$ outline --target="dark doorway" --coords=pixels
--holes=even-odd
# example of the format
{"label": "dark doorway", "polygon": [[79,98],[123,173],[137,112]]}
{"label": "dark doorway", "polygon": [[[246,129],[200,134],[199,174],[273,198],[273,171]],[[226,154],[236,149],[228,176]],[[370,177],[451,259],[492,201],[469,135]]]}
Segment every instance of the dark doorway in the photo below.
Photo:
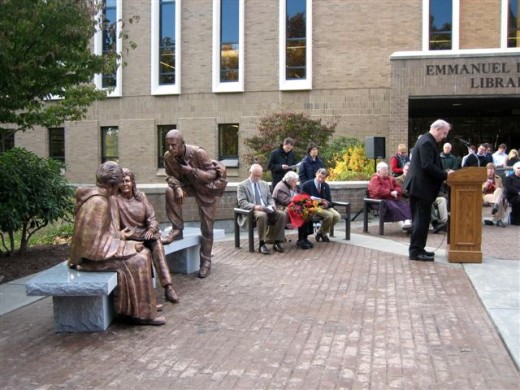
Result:
{"label": "dark doorway", "polygon": [[487,142],[495,151],[499,144],[505,143],[509,150],[513,148],[518,150],[520,146],[520,97],[492,97],[434,98],[430,97],[420,98],[409,98],[409,148],[413,147],[418,135],[428,131],[430,124],[437,119],[443,119],[454,125],[447,139],[453,146],[454,153],[459,156],[466,154],[466,147],[456,140],[454,136],[458,136],[476,145]]}

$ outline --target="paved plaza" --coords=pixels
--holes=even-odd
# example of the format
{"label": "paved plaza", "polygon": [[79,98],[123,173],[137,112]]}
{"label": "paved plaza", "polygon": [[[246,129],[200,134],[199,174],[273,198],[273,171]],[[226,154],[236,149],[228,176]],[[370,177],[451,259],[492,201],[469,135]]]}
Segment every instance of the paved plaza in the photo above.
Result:
{"label": "paved plaza", "polygon": [[[105,333],[57,334],[53,328],[52,298],[45,298],[0,316],[0,389],[393,389],[519,389],[519,373],[514,358],[519,342],[517,333],[501,330],[492,314],[493,308],[507,319],[519,322],[520,268],[519,247],[520,227],[483,227],[483,249],[485,256],[483,264],[450,264],[445,259],[445,235],[430,235],[428,245],[436,251],[436,262],[426,263],[409,261],[406,254],[408,237],[393,224],[387,224],[385,237],[377,236],[377,226],[371,225],[369,234],[361,234],[361,227],[355,222],[351,241],[345,241],[340,229],[331,243],[318,242],[313,250],[302,251],[295,248],[296,234],[288,234],[287,253],[267,256],[248,253],[245,235],[240,249],[236,249],[230,239],[215,242],[212,276],[202,281],[193,275],[174,275],[173,281],[182,301],[177,305],[165,304],[166,325],[161,327],[141,327],[114,322]],[[506,282],[495,280],[500,271],[513,284],[502,294],[510,303],[485,300],[506,287]],[[494,280],[497,292],[484,283]],[[158,288],[159,302],[165,301]]]}

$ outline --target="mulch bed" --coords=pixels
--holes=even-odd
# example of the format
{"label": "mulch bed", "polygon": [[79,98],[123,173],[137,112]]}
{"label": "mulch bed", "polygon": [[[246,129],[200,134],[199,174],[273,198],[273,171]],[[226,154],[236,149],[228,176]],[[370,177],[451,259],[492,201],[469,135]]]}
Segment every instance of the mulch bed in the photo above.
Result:
{"label": "mulch bed", "polygon": [[61,245],[43,245],[30,247],[23,255],[17,253],[8,257],[0,257],[0,284],[4,283],[33,274],[53,266],[67,259],[69,254],[70,246],[66,244]]}

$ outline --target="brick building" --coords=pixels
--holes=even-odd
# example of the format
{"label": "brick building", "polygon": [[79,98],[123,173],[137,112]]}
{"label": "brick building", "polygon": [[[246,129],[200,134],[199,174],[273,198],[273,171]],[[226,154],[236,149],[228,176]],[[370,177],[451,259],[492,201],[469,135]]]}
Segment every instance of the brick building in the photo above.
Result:
{"label": "brick building", "polygon": [[[238,157],[245,152],[243,139],[255,134],[260,115],[283,109],[305,113],[325,121],[334,118],[338,120],[336,135],[354,136],[362,140],[370,136],[385,137],[387,159],[401,142],[412,147],[418,134],[425,131],[435,118],[444,118],[455,125],[450,138],[458,135],[474,142],[506,143],[510,147],[520,147],[520,48],[518,16],[519,0],[247,0],[106,0],[106,16],[112,20],[140,15],[139,23],[126,26],[138,49],[123,54],[127,65],[114,74],[96,79],[97,86],[111,85],[115,87],[108,99],[94,104],[83,121],[65,123],[57,129],[39,129],[16,134],[14,143],[43,155],[65,159],[67,178],[74,183],[91,183],[96,169],[103,159],[117,158],[121,164],[134,170],[140,183],[165,183],[162,166],[163,132],[174,127],[185,133],[186,141],[205,147],[211,156],[227,160],[231,181],[247,177],[247,168]],[[100,35],[92,47],[100,53],[104,50]],[[454,141],[455,150],[461,155],[463,148]]]}

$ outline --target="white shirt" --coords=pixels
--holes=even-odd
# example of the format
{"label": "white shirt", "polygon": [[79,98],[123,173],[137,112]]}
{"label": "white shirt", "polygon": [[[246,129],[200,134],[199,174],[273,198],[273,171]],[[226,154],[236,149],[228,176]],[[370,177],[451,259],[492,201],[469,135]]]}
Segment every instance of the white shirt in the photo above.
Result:
{"label": "white shirt", "polygon": [[508,156],[505,152],[500,153],[498,150],[497,152],[493,153],[492,158],[493,156],[493,163],[495,166],[496,167],[501,167],[505,166],[505,163]]}

